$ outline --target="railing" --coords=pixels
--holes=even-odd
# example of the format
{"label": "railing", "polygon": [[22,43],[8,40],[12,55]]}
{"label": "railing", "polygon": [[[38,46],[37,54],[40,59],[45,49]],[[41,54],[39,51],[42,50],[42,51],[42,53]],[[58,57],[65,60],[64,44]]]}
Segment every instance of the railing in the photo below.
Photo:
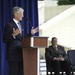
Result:
{"label": "railing", "polygon": [[[46,67],[46,63],[45,59],[40,59],[40,75],[47,75],[46,71],[47,71]],[[51,74],[49,71],[48,74]],[[54,74],[54,72],[51,73]],[[61,71],[60,74],[62,73]],[[65,72],[64,71],[64,73],[65,73]]]}
{"label": "railing", "polygon": [[46,69],[47,71],[46,67],[46,63],[45,59],[40,59],[40,74],[43,75],[45,74],[46,75]]}

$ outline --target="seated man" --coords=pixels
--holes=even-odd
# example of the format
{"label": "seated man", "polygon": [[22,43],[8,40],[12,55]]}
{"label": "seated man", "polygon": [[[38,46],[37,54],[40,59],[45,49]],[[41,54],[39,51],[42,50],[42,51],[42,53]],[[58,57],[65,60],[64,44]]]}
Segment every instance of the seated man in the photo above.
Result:
{"label": "seated man", "polygon": [[46,53],[46,57],[50,63],[55,73],[55,75],[59,75],[59,72],[61,72],[61,69],[65,69],[63,70],[65,71],[67,75],[70,75],[70,65],[68,61],[68,58],[64,49],[64,47],[60,46],[57,45],[57,38],[55,37],[53,37],[51,41],[51,45],[52,43],[51,47],[50,45],[46,52],[45,55]]}

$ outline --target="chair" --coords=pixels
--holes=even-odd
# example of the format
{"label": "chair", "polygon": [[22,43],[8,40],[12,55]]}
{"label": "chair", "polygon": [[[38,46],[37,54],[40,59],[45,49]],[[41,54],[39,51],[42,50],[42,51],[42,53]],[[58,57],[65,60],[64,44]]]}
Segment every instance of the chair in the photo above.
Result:
{"label": "chair", "polygon": [[73,73],[75,70],[75,50],[68,50],[67,52],[70,63],[71,67],[72,75],[73,75]]}
{"label": "chair", "polygon": [[51,75],[52,75],[52,72],[54,72],[51,65],[50,66],[50,62],[46,59],[46,71],[47,75],[49,75],[49,71]]}
{"label": "chair", "polygon": [[[46,70],[47,75],[50,75],[48,73],[49,71],[51,75],[52,75],[52,72],[54,72],[50,63],[51,63],[47,57],[46,53],[47,53],[48,48],[45,48],[45,54],[46,66],[47,72]],[[64,75],[64,70],[62,70],[62,75]]]}

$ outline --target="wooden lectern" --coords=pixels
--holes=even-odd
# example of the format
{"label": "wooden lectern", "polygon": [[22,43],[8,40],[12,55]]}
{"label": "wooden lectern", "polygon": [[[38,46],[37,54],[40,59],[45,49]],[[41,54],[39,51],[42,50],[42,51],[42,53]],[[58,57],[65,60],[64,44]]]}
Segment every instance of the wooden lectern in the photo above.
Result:
{"label": "wooden lectern", "polygon": [[47,47],[48,41],[48,37],[43,37],[35,36],[33,37],[26,37],[23,41],[22,45],[23,55],[23,63],[24,71],[24,75],[37,75],[37,60],[38,62],[37,58],[37,54],[38,48],[42,47],[46,48],[44,47]]}

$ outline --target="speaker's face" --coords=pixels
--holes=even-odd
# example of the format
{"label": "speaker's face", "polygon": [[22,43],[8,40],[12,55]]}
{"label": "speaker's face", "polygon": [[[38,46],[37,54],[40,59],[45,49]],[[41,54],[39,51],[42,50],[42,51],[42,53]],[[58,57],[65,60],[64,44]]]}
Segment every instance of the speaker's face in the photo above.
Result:
{"label": "speaker's face", "polygon": [[24,16],[24,14],[21,10],[21,12],[17,13],[17,20],[20,21],[21,21]]}

